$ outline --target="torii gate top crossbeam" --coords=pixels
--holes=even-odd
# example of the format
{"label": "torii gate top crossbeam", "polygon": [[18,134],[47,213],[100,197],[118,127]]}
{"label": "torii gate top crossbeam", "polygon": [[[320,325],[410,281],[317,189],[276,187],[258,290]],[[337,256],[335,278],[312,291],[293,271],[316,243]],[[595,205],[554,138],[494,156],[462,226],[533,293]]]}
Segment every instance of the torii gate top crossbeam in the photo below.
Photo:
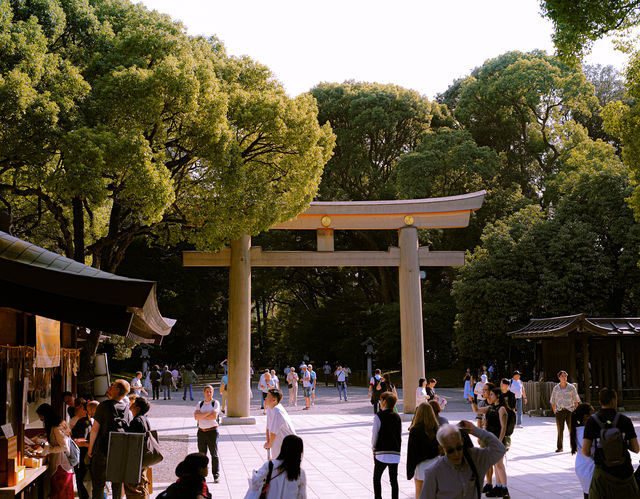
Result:
{"label": "torii gate top crossbeam", "polygon": [[309,208],[292,220],[275,224],[271,229],[305,229],[309,230],[328,229],[346,230],[381,229],[398,229],[409,225],[418,228],[443,228],[466,227],[469,223],[470,212],[479,209],[482,205],[486,193],[485,190],[457,196],[411,200],[312,202]]}

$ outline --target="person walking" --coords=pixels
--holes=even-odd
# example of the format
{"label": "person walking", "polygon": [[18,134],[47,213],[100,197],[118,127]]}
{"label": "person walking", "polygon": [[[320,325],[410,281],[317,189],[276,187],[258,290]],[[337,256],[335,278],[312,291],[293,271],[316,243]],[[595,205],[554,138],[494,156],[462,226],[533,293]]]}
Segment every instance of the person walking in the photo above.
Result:
{"label": "person walking", "polygon": [[197,405],[194,415],[198,425],[197,440],[198,451],[206,456],[208,450],[211,456],[211,466],[214,479],[214,483],[219,483],[219,463],[217,443],[219,435],[218,432],[218,417],[220,410],[220,403],[213,399],[214,388],[208,384],[203,390],[204,400],[200,401]]}
{"label": "person walking", "polygon": [[522,424],[523,404],[527,403],[526,391],[525,390],[524,385],[520,378],[522,374],[516,370],[513,374],[509,387],[509,391],[515,395],[515,399],[516,405],[515,404],[516,416],[516,425],[518,428],[522,428]]}
{"label": "person walking", "polygon": [[585,424],[582,452],[584,456],[590,457],[592,446],[595,445],[594,461],[595,467],[589,490],[589,499],[604,499],[615,498],[636,499],[640,497],[640,492],[636,481],[629,451],[638,453],[640,448],[634,426],[631,419],[617,411],[617,394],[615,390],[607,388],[602,388],[599,393],[600,411],[589,418]]}
{"label": "person walking", "polygon": [[[146,438],[146,433],[151,430],[149,422],[146,415],[151,407],[147,399],[143,397],[137,397],[131,405],[130,408],[132,415],[132,419],[127,431],[130,433],[144,433]],[[142,468],[140,480],[136,483],[124,483],[124,489],[127,499],[149,499],[149,480],[147,474],[148,468]]]}
{"label": "person walking", "polygon": [[406,471],[408,480],[414,479],[416,493],[415,494],[416,499],[419,497],[423,486],[424,476],[424,472],[432,460],[438,457],[439,453],[439,446],[436,437],[437,432],[440,426],[437,421],[435,413],[429,403],[421,403],[417,408],[410,426],[407,453]]}
{"label": "person walking", "polygon": [[171,371],[172,379],[172,385],[175,391],[177,391],[179,384],[180,373],[176,364]]}
{"label": "person walking", "polygon": [[272,384],[273,382],[273,387],[279,390],[280,388],[279,382],[279,378],[277,377],[276,370],[272,369],[270,372],[271,378]]}
{"label": "person walking", "polygon": [[570,431],[571,414],[581,401],[574,385],[567,383],[568,375],[566,371],[562,370],[558,373],[559,383],[554,386],[550,399],[550,401],[555,417],[557,428],[557,440],[556,453],[563,452],[563,441],[564,425]]}
{"label": "person walking", "polygon": [[468,404],[469,402],[469,395],[473,396],[474,378],[469,368],[466,373],[463,380],[464,384],[464,390],[463,397]]}
{"label": "person walking", "polygon": [[393,410],[398,398],[391,392],[386,391],[381,394],[379,399],[380,409],[374,416],[372,434],[372,445],[374,457],[374,464],[373,483],[375,499],[382,499],[381,488],[381,479],[384,471],[387,467],[392,491],[392,499],[399,499],[399,487],[397,478],[398,466],[400,459],[402,425],[400,416]]}
{"label": "person walking", "polygon": [[283,396],[282,392],[278,389],[272,388],[269,392],[265,401],[265,405],[270,409],[270,413],[267,419],[266,440],[264,448],[270,450],[273,458],[280,454],[282,442],[287,435],[296,435],[294,426],[286,410],[280,403]]}
{"label": "person walking", "polygon": [[259,389],[262,393],[261,406],[262,411],[263,409],[263,414],[266,414],[264,402],[268,393],[269,389],[276,387],[272,380],[270,372],[267,368],[264,373],[261,377],[259,383]]}
{"label": "person walking", "polygon": [[308,365],[307,369],[310,375],[311,381],[311,405],[314,406],[315,404],[315,394],[317,383],[317,375],[313,368],[312,364],[308,364]]}
{"label": "person walking", "polygon": [[[287,435],[282,442],[281,450],[275,459],[267,461],[259,470],[255,470],[250,481],[249,489],[244,499],[260,497],[267,499],[306,499],[306,476],[301,464],[303,453],[303,440],[296,435]],[[260,495],[267,484],[265,496]]]}
{"label": "person walking", "polygon": [[142,382],[143,373],[140,371],[136,371],[135,375],[130,384],[133,395],[140,396],[143,392],[146,396],[148,393],[144,388]]}
{"label": "person walking", "polygon": [[429,401],[429,397],[426,391],[426,378],[420,378],[418,382],[418,386],[416,390],[416,408],[421,404]]}
{"label": "person walking", "polygon": [[187,393],[187,389],[189,390],[190,400],[193,401],[193,384],[197,383],[198,377],[193,368],[191,364],[187,364],[185,369],[182,375],[182,380],[184,391],[183,396],[183,400],[186,400]]}
{"label": "person walking", "polygon": [[328,362],[329,361],[325,361],[325,364],[323,365],[323,369],[325,384],[326,387],[328,387],[330,377],[332,372],[331,367]]}
{"label": "person walking", "polygon": [[581,484],[583,491],[584,499],[589,499],[589,490],[593,475],[595,464],[592,456],[585,456],[582,452],[584,437],[585,424],[594,412],[593,407],[589,404],[581,403],[572,413],[570,440],[571,454],[576,456],[575,463],[575,472]]}
{"label": "person walking", "polygon": [[344,394],[344,400],[348,402],[347,394],[346,377],[346,373],[341,365],[338,365],[336,372],[335,370],[336,385],[338,390],[339,396],[341,402]]}
{"label": "person walking", "polygon": [[[426,470],[424,476],[424,484],[419,499],[434,499],[439,497],[473,499],[480,499],[482,478],[491,467],[505,455],[506,449],[496,436],[487,431],[477,427],[469,421],[463,420],[458,426],[450,425],[442,425],[435,436],[445,455],[436,458]],[[481,447],[465,448],[462,432],[476,436],[480,443]]]}
{"label": "person walking", "polygon": [[[380,405],[380,397],[383,392],[389,391],[387,385],[381,373],[380,369],[376,369],[375,375],[371,379],[369,387],[369,394],[371,403],[373,406],[374,415],[378,413]],[[371,381],[374,381],[373,385]]]}
{"label": "person walking", "polygon": [[162,374],[160,383],[163,389],[164,400],[171,399],[171,389],[173,385],[173,377],[172,373],[169,369],[168,365],[165,365]]}
{"label": "person walking", "polygon": [[[106,472],[110,433],[117,431],[121,432],[127,430],[132,418],[127,395],[130,390],[130,385],[126,380],[118,379],[108,388],[106,393],[107,399],[99,404],[95,412],[93,425],[90,434],[89,448],[87,454],[91,459],[92,499],[103,499],[106,482]],[[111,483],[113,499],[120,499],[122,495],[122,483]]]}
{"label": "person walking", "polygon": [[305,406],[302,410],[309,410],[311,406],[311,389],[312,385],[311,376],[306,365],[303,365],[302,370],[302,375],[301,375],[303,386],[303,392],[305,400]]}
{"label": "person walking", "polygon": [[286,379],[288,385],[289,393],[289,406],[294,405],[292,406],[297,406],[297,402],[298,384],[299,379],[298,375],[295,370],[295,367],[290,367],[290,369]]}
{"label": "person walking", "polygon": [[48,467],[51,477],[51,484],[50,499],[74,499],[74,490],[73,483],[74,469],[70,462],[68,457],[70,450],[71,430],[69,426],[54,410],[50,404],[44,403],[39,406],[36,411],[40,420],[44,423],[45,431],[48,444],[44,449],[43,455],[48,456]]}
{"label": "person walking", "polygon": [[219,389],[221,397],[221,409],[222,413],[226,413],[227,404],[228,390],[228,375],[225,374],[221,379],[220,385]]}
{"label": "person walking", "polygon": [[152,370],[149,375],[152,387],[153,400],[159,400],[160,396],[160,388],[161,384],[162,374],[158,365],[154,365]]}

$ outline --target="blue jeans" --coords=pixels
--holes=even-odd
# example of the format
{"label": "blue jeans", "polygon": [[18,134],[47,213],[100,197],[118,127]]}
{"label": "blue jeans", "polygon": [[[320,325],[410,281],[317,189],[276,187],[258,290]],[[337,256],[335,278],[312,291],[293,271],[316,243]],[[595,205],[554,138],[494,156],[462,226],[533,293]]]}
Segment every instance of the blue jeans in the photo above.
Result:
{"label": "blue jeans", "polygon": [[163,389],[164,399],[171,399],[171,386],[169,386],[163,385],[162,387]]}
{"label": "blue jeans", "polygon": [[338,381],[337,383],[337,387],[340,399],[341,401],[344,393],[344,400],[346,401],[348,400],[347,395],[347,389],[346,384],[347,383]]}
{"label": "blue jeans", "polygon": [[516,401],[516,425],[520,426],[522,423],[523,402],[523,398],[517,398]]}
{"label": "blue jeans", "polygon": [[187,388],[189,389],[190,397],[190,398],[193,402],[193,397],[192,384],[185,384],[184,387],[184,392],[183,399],[186,399],[187,393]]}

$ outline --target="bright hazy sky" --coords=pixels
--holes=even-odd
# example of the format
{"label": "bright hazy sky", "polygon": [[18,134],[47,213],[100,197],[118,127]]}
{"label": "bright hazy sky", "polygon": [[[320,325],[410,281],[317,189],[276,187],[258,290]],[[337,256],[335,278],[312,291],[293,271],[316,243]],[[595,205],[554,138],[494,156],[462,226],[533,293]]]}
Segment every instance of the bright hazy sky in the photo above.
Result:
{"label": "bright hazy sky", "polygon": [[[268,66],[292,97],[305,92],[320,82],[342,82],[346,80],[391,83],[416,90],[430,98],[447,89],[454,79],[467,75],[486,60],[512,50],[528,51],[539,48],[553,54],[554,49],[551,41],[552,23],[539,16],[539,0],[324,0],[143,0],[142,4],[182,21],[191,35],[215,35],[223,41],[229,54],[246,55]],[[610,40],[598,41],[586,62],[623,68],[626,56],[614,51]]]}

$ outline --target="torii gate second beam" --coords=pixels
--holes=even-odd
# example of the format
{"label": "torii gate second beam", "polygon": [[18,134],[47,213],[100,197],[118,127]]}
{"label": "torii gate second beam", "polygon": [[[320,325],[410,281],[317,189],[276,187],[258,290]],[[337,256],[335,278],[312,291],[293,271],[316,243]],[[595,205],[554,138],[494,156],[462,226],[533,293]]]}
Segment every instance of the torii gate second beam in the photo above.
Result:
{"label": "torii gate second beam", "polygon": [[[263,252],[260,247],[251,247],[250,237],[245,234],[232,242],[230,247],[215,253],[205,252],[183,252],[183,266],[191,267],[230,266],[228,355],[229,363],[229,392],[226,424],[251,423],[249,383],[250,351],[251,267],[382,266],[398,266],[399,272],[403,393],[403,411],[412,414],[415,410],[415,390],[419,378],[425,376],[422,306],[420,279],[420,266],[464,266],[464,251],[432,252],[426,247],[418,248],[418,228],[455,228],[468,226],[471,211],[481,208],[486,191],[457,196],[416,200],[348,202],[313,202],[308,209],[293,220],[277,224],[272,229],[317,230],[318,251],[283,251]],[[395,229],[399,231],[399,248],[392,247],[387,251],[334,251],[333,230],[364,230],[368,229]]]}

